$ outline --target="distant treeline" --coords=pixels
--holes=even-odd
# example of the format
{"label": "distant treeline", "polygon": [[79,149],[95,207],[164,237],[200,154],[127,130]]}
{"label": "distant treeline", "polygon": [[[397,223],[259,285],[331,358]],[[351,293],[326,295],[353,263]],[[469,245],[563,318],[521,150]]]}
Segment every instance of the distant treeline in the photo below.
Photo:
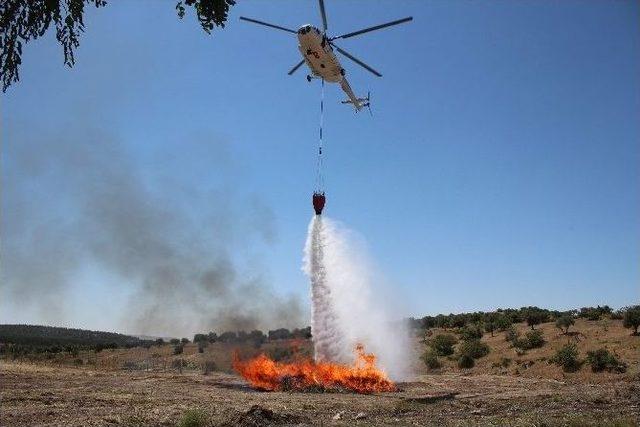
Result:
{"label": "distant treeline", "polygon": [[56,353],[65,351],[71,353],[89,349],[99,351],[106,348],[117,348],[121,347],[128,348],[145,345],[150,345],[152,341],[141,340],[135,337],[117,333],[58,327],[31,325],[0,325],[0,353],[10,353],[15,354],[49,352],[47,353]]}
{"label": "distant treeline", "polygon": [[219,335],[214,332],[195,334],[193,341],[196,343],[207,342],[212,343],[216,342],[233,343],[242,343],[246,342],[261,343],[268,341],[288,339],[306,339],[311,338],[311,327],[306,327],[300,329],[296,328],[291,331],[289,329],[283,328],[268,331],[266,335],[261,330],[255,330],[248,332],[243,330],[237,331],[230,331],[224,332]]}
{"label": "distant treeline", "polygon": [[[184,345],[190,342],[188,338],[174,339],[167,342],[161,338],[154,340],[143,340],[136,337],[115,333],[47,326],[27,325],[0,325],[0,354],[8,354],[16,357],[22,355],[44,353],[49,354],[65,352],[77,355],[82,350],[91,350],[98,352],[107,349],[142,347],[149,348],[154,345],[158,346],[168,344],[175,345],[175,354],[180,354]],[[209,343],[219,342],[240,344],[249,343],[259,348],[266,341],[289,339],[307,339],[311,337],[311,327],[291,330],[283,328],[271,330],[266,334],[259,330],[248,332],[243,330],[223,332],[219,335],[214,332],[194,335],[193,343],[197,343],[200,351]]]}
{"label": "distant treeline", "polygon": [[408,322],[411,329],[450,328],[461,328],[468,325],[479,324],[487,325],[489,329],[497,329],[504,330],[514,323],[526,322],[530,326],[553,321],[565,316],[584,318],[588,320],[599,320],[605,315],[615,319],[623,319],[625,309],[615,311],[606,304],[605,306],[589,307],[565,311],[552,310],[531,306],[518,309],[498,309],[493,312],[479,312],[429,316],[425,316],[421,318],[409,318]]}

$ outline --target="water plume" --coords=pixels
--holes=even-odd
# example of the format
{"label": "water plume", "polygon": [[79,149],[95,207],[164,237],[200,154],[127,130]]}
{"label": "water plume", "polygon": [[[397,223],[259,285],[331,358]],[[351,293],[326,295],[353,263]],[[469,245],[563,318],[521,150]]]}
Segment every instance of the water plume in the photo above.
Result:
{"label": "water plume", "polygon": [[311,220],[304,255],[304,270],[311,282],[312,309],[312,331],[316,361],[327,360],[340,363],[354,363],[353,349],[360,344],[377,356],[381,367],[394,379],[405,379],[408,374],[408,331],[403,323],[393,319],[392,306],[386,292],[384,282],[367,255],[366,246],[356,234],[340,224],[326,217],[317,215]]}

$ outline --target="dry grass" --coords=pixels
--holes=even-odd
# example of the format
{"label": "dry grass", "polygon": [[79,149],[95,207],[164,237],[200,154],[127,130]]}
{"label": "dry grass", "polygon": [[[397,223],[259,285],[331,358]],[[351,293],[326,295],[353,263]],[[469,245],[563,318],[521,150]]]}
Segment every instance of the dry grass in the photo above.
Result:
{"label": "dry grass", "polygon": [[[570,335],[564,335],[555,327],[554,323],[546,323],[535,327],[542,331],[546,342],[543,347],[529,350],[521,355],[506,341],[504,332],[495,332],[493,337],[486,333],[482,340],[492,348],[488,355],[475,361],[476,366],[465,372],[473,375],[490,373],[495,374],[558,379],[572,379],[578,381],[601,382],[621,379],[632,380],[640,378],[640,337],[630,335],[630,330],[623,327],[621,320],[604,319],[597,321],[588,321],[584,319],[577,319],[575,325],[570,328]],[[629,366],[626,374],[593,373],[587,366],[583,366],[578,372],[569,374],[563,373],[560,367],[547,362],[566,342],[573,342],[577,344],[581,359],[586,357],[587,352],[605,347],[617,355]],[[444,365],[440,372],[460,372],[454,360],[440,358]],[[525,324],[519,324],[515,327],[523,335],[531,329]],[[415,348],[416,355],[425,350],[424,345],[420,339]],[[426,374],[426,367],[422,364],[416,364],[416,369]],[[433,334],[454,332],[434,329]],[[504,359],[510,359],[511,363],[505,367],[503,363]]]}

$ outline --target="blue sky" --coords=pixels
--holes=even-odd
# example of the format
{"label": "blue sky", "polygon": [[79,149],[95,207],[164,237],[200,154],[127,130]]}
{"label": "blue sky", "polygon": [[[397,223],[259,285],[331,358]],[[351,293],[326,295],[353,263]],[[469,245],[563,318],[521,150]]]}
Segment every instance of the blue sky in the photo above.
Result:
{"label": "blue sky", "polygon": [[[356,94],[371,92],[373,115],[357,114],[338,102],[344,98],[337,85],[326,89],[325,152],[326,213],[364,236],[376,264],[397,290],[407,316],[531,305],[564,308],[601,304],[620,306],[637,303],[640,295],[640,55],[639,3],[635,1],[369,1],[327,1],[330,34],[338,34],[412,14],[412,23],[342,41],[340,45],[384,74],[380,79],[341,57]],[[240,14],[294,28],[304,23],[320,24],[314,1],[245,1],[232,8],[227,27],[207,37],[190,14],[181,22],[176,16],[173,2],[145,1],[111,2],[103,9],[87,11],[85,30],[73,70],[62,66],[62,50],[51,35],[25,46],[20,82],[2,96],[3,150],[14,141],[8,136],[22,127],[60,133],[82,120],[120,137],[137,171],[151,181],[159,174],[194,188],[219,187],[221,162],[209,168],[203,158],[222,156],[234,165],[232,175],[225,175],[224,185],[243,189],[238,204],[258,202],[273,225],[275,239],[234,249],[233,257],[241,263],[258,258],[271,285],[278,293],[308,297],[308,284],[300,269],[302,248],[311,211],[318,123],[319,82],[306,83],[304,67],[291,77],[285,74],[300,59],[294,35],[237,21]],[[91,272],[84,275],[78,302],[124,299],[127,292],[104,288]],[[38,312],[13,308],[4,297],[1,321],[38,322]],[[80,308],[66,323],[89,327],[117,327]],[[195,154],[179,141],[195,137],[209,140]],[[177,196],[185,204],[192,203],[188,191]]]}

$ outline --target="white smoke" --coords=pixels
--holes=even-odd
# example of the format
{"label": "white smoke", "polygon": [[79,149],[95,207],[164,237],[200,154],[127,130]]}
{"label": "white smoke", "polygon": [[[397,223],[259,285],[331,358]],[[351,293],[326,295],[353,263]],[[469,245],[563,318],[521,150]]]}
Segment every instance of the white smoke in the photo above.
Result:
{"label": "white smoke", "polygon": [[384,284],[368,259],[366,247],[356,235],[341,225],[325,217],[314,216],[310,224],[305,250],[304,270],[311,280],[312,308],[312,330],[316,359],[348,363],[353,361],[355,344],[362,343],[367,352],[374,352],[378,358],[378,365],[394,379],[405,379],[408,374],[408,331],[403,323],[391,317],[392,304],[384,291]]}

